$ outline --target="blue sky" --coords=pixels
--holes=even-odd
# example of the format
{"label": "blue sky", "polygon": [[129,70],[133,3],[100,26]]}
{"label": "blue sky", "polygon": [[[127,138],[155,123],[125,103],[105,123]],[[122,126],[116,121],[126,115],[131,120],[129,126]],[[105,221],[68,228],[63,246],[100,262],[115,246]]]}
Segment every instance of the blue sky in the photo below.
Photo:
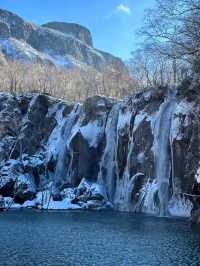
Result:
{"label": "blue sky", "polygon": [[144,10],[154,5],[154,0],[78,0],[0,0],[0,7],[14,12],[32,22],[40,24],[50,21],[62,21],[79,23],[89,28],[92,34],[95,47],[102,50],[109,52],[126,60],[130,57],[130,53],[134,48],[138,42],[135,33],[136,29],[142,25]]}

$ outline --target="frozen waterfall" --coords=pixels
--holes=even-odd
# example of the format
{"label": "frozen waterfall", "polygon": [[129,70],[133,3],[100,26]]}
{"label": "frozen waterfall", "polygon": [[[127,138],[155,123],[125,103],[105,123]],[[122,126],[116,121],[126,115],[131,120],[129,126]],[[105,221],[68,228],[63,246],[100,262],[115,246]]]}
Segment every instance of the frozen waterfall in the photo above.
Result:
{"label": "frozen waterfall", "polygon": [[72,132],[72,129],[76,122],[80,109],[78,104],[74,106],[74,107],[70,114],[64,119],[63,120],[60,133],[58,147],[59,154],[58,152],[58,158],[56,167],[55,176],[57,182],[60,180],[66,180],[67,176],[67,172],[68,164],[66,161],[67,156],[66,155],[68,149],[69,139],[70,136]]}
{"label": "frozen waterfall", "polygon": [[154,153],[155,151],[155,175],[157,182],[158,190],[159,208],[159,212],[160,216],[164,216],[168,215],[169,188],[170,183],[171,169],[171,160],[170,141],[170,137],[171,121],[174,108],[175,104],[175,101],[171,95],[168,100],[161,105],[160,111],[156,120],[155,127],[155,142],[156,147]]}
{"label": "frozen waterfall", "polygon": [[100,171],[98,177],[98,182],[105,185],[110,200],[113,201],[114,196],[116,187],[116,155],[117,149],[116,145],[117,137],[117,128],[119,113],[120,107],[119,103],[113,107],[113,108],[108,118],[108,119],[105,131],[106,135],[106,145],[105,149],[100,166]]}

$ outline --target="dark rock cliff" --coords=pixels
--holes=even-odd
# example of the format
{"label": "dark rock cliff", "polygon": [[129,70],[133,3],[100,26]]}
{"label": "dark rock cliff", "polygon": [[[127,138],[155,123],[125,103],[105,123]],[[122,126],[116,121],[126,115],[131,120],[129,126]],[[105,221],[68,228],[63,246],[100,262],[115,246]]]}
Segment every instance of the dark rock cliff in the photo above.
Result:
{"label": "dark rock cliff", "polygon": [[[29,94],[14,96],[7,93],[0,93],[0,159],[0,194],[6,199],[14,199],[14,206],[20,203],[22,207],[30,204],[47,208],[61,208],[59,204],[63,203],[62,208],[76,208],[101,207],[110,202],[115,209],[126,211],[144,212],[153,214],[189,216],[192,208],[191,198],[186,195],[192,193],[193,183],[200,182],[199,123],[200,110],[199,105],[199,80],[196,76],[184,89],[184,84],[178,88],[176,95],[165,88],[156,88],[134,95],[123,101],[118,102],[112,99],[96,96],[88,99],[83,105],[62,101],[43,94]],[[50,198],[42,206],[41,199]]]}

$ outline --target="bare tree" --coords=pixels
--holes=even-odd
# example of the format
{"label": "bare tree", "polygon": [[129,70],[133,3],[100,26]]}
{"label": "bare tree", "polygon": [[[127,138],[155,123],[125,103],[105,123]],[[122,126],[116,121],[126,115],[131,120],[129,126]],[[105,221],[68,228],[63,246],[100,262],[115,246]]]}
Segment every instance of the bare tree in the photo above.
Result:
{"label": "bare tree", "polygon": [[145,17],[145,23],[140,32],[144,38],[145,43],[149,43],[157,50],[162,54],[171,58],[173,67],[174,83],[176,83],[176,79],[177,63],[178,60],[184,60],[188,62],[192,65],[194,71],[199,71],[200,41],[200,33],[199,29],[200,25],[200,0],[156,0],[156,7],[152,9],[147,10]]}
{"label": "bare tree", "polygon": [[30,91],[37,91],[50,94],[59,98],[82,102],[88,97],[97,94],[121,98],[128,94],[133,90],[136,89],[135,85],[136,85],[127,73],[122,74],[119,72],[113,70],[112,66],[105,68],[105,71],[99,72],[92,67],[88,67],[84,69],[75,68],[67,69],[41,64],[23,64],[16,61],[11,61],[6,65],[0,65],[0,89],[9,91],[12,93]]}
{"label": "bare tree", "polygon": [[146,11],[143,27],[139,30],[139,34],[143,41],[137,50],[132,53],[132,57],[129,63],[130,72],[133,78],[137,80],[138,85],[141,89],[148,86],[165,85],[175,86],[186,77],[192,73],[200,71],[200,0],[156,0],[156,4],[155,7]]}

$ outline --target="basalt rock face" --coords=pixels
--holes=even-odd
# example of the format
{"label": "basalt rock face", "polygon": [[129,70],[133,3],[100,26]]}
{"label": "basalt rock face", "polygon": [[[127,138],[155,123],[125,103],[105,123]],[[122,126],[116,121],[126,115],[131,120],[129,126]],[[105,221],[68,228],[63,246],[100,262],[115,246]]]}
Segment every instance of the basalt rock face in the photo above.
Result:
{"label": "basalt rock face", "polygon": [[[195,182],[200,182],[199,123],[200,112],[198,94],[199,80],[197,77],[187,84],[187,89],[182,87],[178,88],[177,93],[170,92],[167,88],[155,88],[133,96],[119,102],[109,98],[96,96],[88,99],[83,105],[75,103],[65,102],[51,97],[47,95],[30,93],[23,95],[14,96],[4,93],[0,93],[0,114],[1,118],[0,127],[0,194],[7,200],[14,200],[13,206],[27,206],[59,209],[90,208],[99,208],[111,206],[117,210],[149,213],[157,215],[189,216],[192,208],[191,198],[187,195],[192,193],[192,187]],[[196,97],[190,97],[196,93]]]}
{"label": "basalt rock face", "polygon": [[25,63],[32,62],[37,62],[51,64],[58,66],[63,66],[67,68],[72,67],[78,67],[82,68],[87,66],[94,67],[97,71],[102,71],[109,65],[120,73],[127,73],[127,69],[123,62],[120,59],[109,54],[95,49],[93,46],[91,34],[85,27],[76,24],[61,22],[50,22],[41,26],[27,22],[15,14],[6,10],[0,9],[0,50],[2,51],[6,58],[18,60]]}

